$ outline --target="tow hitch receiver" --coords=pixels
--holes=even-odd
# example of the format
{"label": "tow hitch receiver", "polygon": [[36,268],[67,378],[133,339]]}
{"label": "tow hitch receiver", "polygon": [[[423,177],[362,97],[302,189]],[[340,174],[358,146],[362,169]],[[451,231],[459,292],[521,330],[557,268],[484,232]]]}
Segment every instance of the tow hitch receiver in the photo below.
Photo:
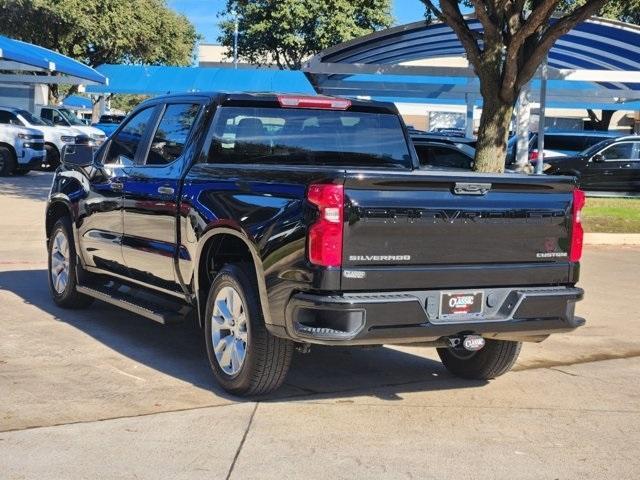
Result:
{"label": "tow hitch receiver", "polygon": [[477,351],[482,349],[485,345],[485,340],[482,336],[478,335],[462,335],[455,337],[450,337],[448,340],[451,348],[458,348],[462,347],[468,351]]}

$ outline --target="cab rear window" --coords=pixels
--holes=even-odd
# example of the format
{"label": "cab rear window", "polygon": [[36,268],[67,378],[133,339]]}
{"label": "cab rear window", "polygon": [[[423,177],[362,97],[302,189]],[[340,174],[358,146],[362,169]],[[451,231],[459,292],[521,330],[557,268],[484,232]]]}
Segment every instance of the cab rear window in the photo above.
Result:
{"label": "cab rear window", "polygon": [[213,127],[214,134],[208,157],[208,163],[304,165],[411,168],[411,157],[399,118],[394,114],[324,110],[231,107],[221,107],[216,114]]}

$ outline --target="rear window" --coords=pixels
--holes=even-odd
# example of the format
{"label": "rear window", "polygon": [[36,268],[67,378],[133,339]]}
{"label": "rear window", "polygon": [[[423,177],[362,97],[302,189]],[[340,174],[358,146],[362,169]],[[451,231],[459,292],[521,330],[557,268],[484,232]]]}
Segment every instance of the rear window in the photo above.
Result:
{"label": "rear window", "polygon": [[214,122],[214,135],[208,158],[208,163],[226,163],[340,166],[407,168],[411,167],[411,158],[399,118],[392,114],[369,113],[304,109],[221,107],[217,113]]}
{"label": "rear window", "polygon": [[559,135],[549,134],[545,134],[545,149],[563,151],[580,152],[589,146],[587,142],[588,138],[583,136]]}

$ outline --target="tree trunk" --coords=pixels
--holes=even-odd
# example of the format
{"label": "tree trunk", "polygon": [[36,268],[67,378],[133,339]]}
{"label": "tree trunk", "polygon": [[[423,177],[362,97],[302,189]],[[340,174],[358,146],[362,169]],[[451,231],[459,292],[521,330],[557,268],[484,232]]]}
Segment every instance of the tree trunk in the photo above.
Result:
{"label": "tree trunk", "polygon": [[587,128],[598,131],[607,131],[609,130],[613,115],[616,113],[616,110],[602,110],[601,118],[599,119],[594,111],[590,109],[587,110],[590,120],[586,126]]}
{"label": "tree trunk", "polygon": [[490,96],[484,96],[483,105],[478,134],[475,159],[475,171],[482,172],[503,172],[505,167],[507,144],[509,129],[514,107],[513,102],[507,103],[500,99],[497,94]]}

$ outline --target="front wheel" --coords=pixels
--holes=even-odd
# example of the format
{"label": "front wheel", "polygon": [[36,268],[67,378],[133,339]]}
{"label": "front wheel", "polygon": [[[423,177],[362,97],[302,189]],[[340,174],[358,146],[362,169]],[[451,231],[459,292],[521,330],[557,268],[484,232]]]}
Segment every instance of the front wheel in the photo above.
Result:
{"label": "front wheel", "polygon": [[47,144],[45,147],[46,154],[45,159],[45,163],[44,170],[49,171],[53,171],[59,166],[60,162],[60,154],[56,147],[52,145]]}
{"label": "front wheel", "polygon": [[48,252],[49,288],[54,302],[59,306],[65,308],[85,308],[93,302],[92,298],[77,292],[76,287],[78,283],[76,275],[76,253],[73,241],[71,223],[69,218],[65,217],[58,220],[53,227],[48,244]]}
{"label": "front wheel", "polygon": [[16,169],[16,161],[14,153],[8,148],[4,146],[0,146],[0,177],[4,176],[8,176],[12,174]]}
{"label": "front wheel", "polygon": [[259,300],[259,292],[253,276],[245,265],[227,265],[219,272],[211,286],[207,300],[205,324],[206,346],[210,364],[217,382],[228,392],[237,395],[263,395],[277,389],[283,382],[290,366],[293,350],[293,342],[273,336],[266,329]]}
{"label": "front wheel", "polygon": [[488,380],[504,374],[512,368],[518,357],[522,346],[521,342],[501,340],[493,340],[487,339],[484,347],[478,351],[468,351],[461,347],[453,348],[437,348],[438,353],[442,362],[449,372],[461,378],[481,380]]}

